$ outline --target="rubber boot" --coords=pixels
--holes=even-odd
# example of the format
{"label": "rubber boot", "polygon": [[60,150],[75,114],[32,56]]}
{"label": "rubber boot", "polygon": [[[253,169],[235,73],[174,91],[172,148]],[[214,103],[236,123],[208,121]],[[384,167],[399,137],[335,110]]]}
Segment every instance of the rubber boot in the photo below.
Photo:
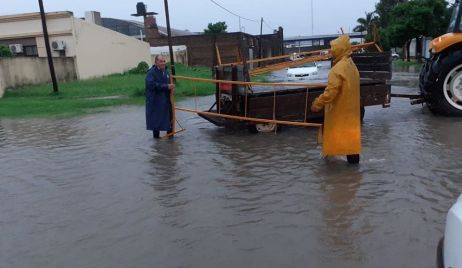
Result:
{"label": "rubber boot", "polygon": [[358,164],[360,160],[360,155],[358,154],[354,154],[352,155],[347,155],[347,159],[348,163],[353,164]]}
{"label": "rubber boot", "polygon": [[159,139],[160,137],[160,131],[156,130],[153,130],[153,138],[155,139]]}

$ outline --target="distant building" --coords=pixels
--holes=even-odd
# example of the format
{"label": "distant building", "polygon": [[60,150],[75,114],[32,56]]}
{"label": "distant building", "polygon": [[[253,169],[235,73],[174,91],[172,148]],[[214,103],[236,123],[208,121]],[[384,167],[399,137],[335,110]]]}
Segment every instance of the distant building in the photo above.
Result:
{"label": "distant building", "polygon": [[[111,18],[106,18],[102,17],[101,20],[101,26],[135,38],[145,40],[145,36],[144,23],[139,21],[131,20],[126,20]],[[185,30],[171,29],[172,36],[194,35],[195,33]],[[159,32],[161,36],[167,36],[167,31],[166,27],[158,26]]]}
{"label": "distant building", "polygon": [[[72,12],[66,11],[62,12],[51,12],[46,14],[50,42],[53,57],[65,58],[73,62],[75,77],[79,79],[84,79],[103,76],[108,74],[124,72],[136,66],[139,62],[144,61],[150,63],[150,57],[149,44],[97,25],[101,23],[100,13],[87,13],[85,20],[74,17]],[[41,21],[39,13],[15,14],[14,15],[0,16],[0,45],[8,46],[17,56],[46,58],[46,53]]]}
{"label": "distant building", "polygon": [[[238,61],[239,54],[247,60],[255,59],[259,57],[261,43],[261,57],[269,57],[282,55],[284,51],[283,44],[283,30],[280,26],[274,33],[260,36],[256,36],[241,32],[225,33],[216,34],[192,33],[188,35],[176,34],[172,29],[172,43],[176,46],[186,46],[189,65],[214,66],[218,61],[216,53],[216,47],[220,52],[220,57],[223,63],[229,63]],[[158,26],[154,16],[146,16],[144,23],[146,31],[146,39],[152,47],[164,46],[168,45],[168,40],[165,28]]]}
{"label": "distant building", "polygon": [[[306,52],[318,50],[329,49],[330,47],[330,42],[338,37],[341,34],[333,34],[329,35],[320,35],[304,36],[288,37],[284,38],[284,45],[285,53],[289,54],[296,52]],[[351,41],[355,41],[360,43],[367,33],[359,33],[347,33],[350,37]]]}

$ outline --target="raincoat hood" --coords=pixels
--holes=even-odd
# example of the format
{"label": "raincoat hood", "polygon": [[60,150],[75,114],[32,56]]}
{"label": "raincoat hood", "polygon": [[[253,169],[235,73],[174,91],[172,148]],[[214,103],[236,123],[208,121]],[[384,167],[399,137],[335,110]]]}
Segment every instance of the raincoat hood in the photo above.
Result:
{"label": "raincoat hood", "polygon": [[333,40],[330,42],[332,54],[334,59],[334,64],[335,64],[343,58],[345,57],[349,57],[352,53],[350,39],[348,35],[342,35],[337,38],[337,39]]}

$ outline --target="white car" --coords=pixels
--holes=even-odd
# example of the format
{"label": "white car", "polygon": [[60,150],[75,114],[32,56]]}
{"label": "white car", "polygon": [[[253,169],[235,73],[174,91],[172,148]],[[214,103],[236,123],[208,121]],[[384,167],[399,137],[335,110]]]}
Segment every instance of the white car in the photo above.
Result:
{"label": "white car", "polygon": [[462,267],[462,194],[458,199],[456,203],[451,207],[447,215],[446,222],[444,237],[440,241],[438,245],[437,254],[437,267],[454,268]]}
{"label": "white car", "polygon": [[316,62],[310,62],[304,64],[300,66],[288,68],[287,71],[287,80],[292,81],[299,80],[303,80],[307,79],[316,78],[318,75],[319,70],[318,66]]}

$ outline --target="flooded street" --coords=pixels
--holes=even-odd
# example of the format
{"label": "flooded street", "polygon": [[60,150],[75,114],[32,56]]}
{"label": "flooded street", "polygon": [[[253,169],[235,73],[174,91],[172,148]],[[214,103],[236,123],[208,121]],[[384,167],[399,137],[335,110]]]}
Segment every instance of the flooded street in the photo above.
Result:
{"label": "flooded street", "polygon": [[[425,107],[410,105],[407,99],[392,99],[391,108],[367,107],[362,131],[363,151],[359,166],[349,166],[343,158],[321,159],[316,129],[284,128],[278,133],[252,135],[242,130],[228,130],[219,128],[193,114],[177,112],[178,121],[188,130],[169,140],[153,140],[151,133],[145,130],[144,107],[118,107],[106,112],[68,119],[0,119],[0,267],[315,267],[435,267],[436,245],[443,233],[446,212],[462,191],[461,118],[434,117]],[[417,91],[417,73],[394,72],[393,92],[412,93]],[[176,103],[181,107],[195,107],[194,99]],[[198,99],[199,105],[210,104],[211,97]]]}

